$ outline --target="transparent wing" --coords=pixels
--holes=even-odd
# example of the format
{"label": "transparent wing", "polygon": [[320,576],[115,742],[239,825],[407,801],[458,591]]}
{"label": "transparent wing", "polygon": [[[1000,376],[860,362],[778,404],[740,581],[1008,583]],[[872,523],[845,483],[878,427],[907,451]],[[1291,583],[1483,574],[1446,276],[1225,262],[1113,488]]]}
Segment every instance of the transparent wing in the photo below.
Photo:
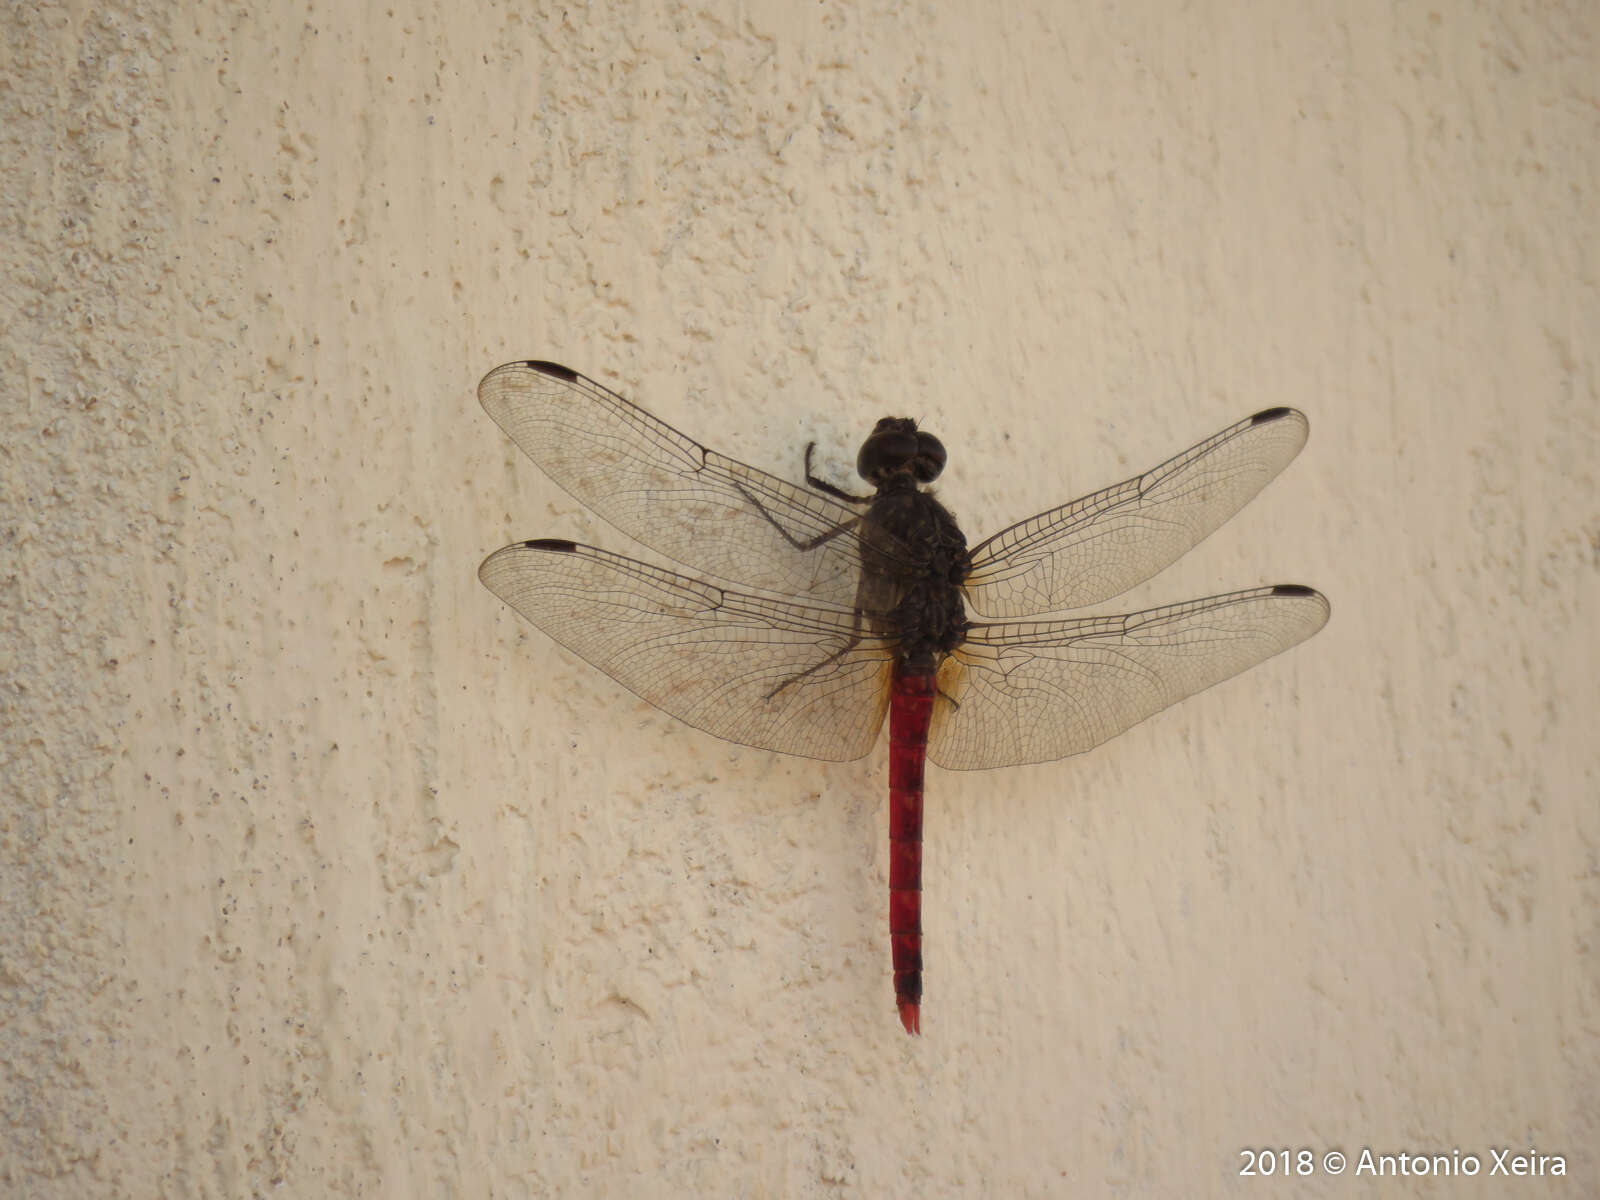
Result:
{"label": "transparent wing", "polygon": [[973,610],[987,617],[1018,617],[1080,607],[1119,595],[1170,564],[1230,518],[1293,459],[1308,438],[1308,421],[1300,411],[1277,407],[1248,417],[1148,472],[1012,526],[974,548],[966,590]]}
{"label": "transparent wing", "polygon": [[848,506],[711,451],[591,379],[551,362],[525,361],[498,366],[481,380],[477,394],[487,412],[530,458],[564,489],[626,534],[679,562],[728,582],[851,606],[860,572],[861,549],[855,526],[859,514]]}
{"label": "transparent wing", "polygon": [[1128,615],[972,626],[967,641],[942,665],[928,758],[947,769],[975,769],[1047,761],[1085,751],[1180,700],[1228,678],[1308,638],[1325,624],[1330,609],[1323,595],[1300,585],[1277,585],[1187,602]]}
{"label": "transparent wing", "polygon": [[510,545],[489,556],[478,569],[481,582],[530,622],[643,699],[695,727],[729,741],[823,760],[850,760],[866,754],[874,744],[886,707],[893,648],[881,638],[858,633],[853,612],[738,594],[631,559],[567,541],[543,540]]}

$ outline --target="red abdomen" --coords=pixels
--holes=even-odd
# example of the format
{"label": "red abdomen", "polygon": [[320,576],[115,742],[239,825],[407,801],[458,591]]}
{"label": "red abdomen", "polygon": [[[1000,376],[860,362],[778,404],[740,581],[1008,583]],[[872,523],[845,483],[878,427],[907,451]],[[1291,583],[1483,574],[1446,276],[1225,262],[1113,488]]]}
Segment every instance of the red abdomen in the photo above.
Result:
{"label": "red abdomen", "polygon": [[889,819],[890,851],[890,927],[896,999],[902,1023],[908,1033],[919,1034],[919,1009],[922,987],[921,924],[921,868],[924,770],[928,735],[937,685],[936,675],[929,671],[914,671],[897,663],[892,679],[890,717],[890,796]]}

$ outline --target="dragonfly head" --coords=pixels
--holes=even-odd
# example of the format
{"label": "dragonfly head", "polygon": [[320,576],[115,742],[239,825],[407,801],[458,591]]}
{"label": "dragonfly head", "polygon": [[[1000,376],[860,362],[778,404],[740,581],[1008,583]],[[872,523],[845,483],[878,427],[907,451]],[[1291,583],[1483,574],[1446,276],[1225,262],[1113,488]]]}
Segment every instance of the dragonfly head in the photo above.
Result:
{"label": "dragonfly head", "polygon": [[880,420],[858,454],[857,469],[862,478],[879,487],[895,475],[908,474],[918,483],[929,483],[943,471],[947,456],[944,446],[934,435],[917,429],[915,421],[908,418],[885,418]]}

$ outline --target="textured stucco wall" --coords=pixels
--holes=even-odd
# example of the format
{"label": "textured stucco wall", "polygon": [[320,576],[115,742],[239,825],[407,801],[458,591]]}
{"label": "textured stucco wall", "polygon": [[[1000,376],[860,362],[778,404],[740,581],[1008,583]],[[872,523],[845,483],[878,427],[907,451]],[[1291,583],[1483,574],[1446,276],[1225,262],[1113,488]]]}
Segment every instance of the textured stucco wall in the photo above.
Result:
{"label": "textured stucco wall", "polygon": [[[0,1194],[21,1195],[1206,1196],[1284,1187],[1237,1178],[1242,1147],[1565,1152],[1569,1177],[1524,1185],[1531,1196],[1594,1196],[1600,1128],[1597,375],[1597,11],[1590,5],[1259,4],[452,5],[448,4],[17,5],[4,17],[0,613]],[[520,460],[472,395],[487,367],[536,354],[603,378],[706,442],[790,475],[809,437],[835,462],[887,410],[923,417],[954,451],[942,492],[973,536],[1138,470],[1250,410],[1292,402],[1313,418],[1309,449],[1252,507],[1129,604],[1282,580],[1323,587],[1335,617],[1313,642],[1074,761],[990,774],[929,773],[926,1037],[900,1033],[887,968],[884,754],[827,767],[730,747],[672,723],[523,626],[474,580],[480,556],[511,538],[563,534],[631,550]],[[1460,1183],[1389,1178],[1359,1194],[1454,1196]],[[1318,1174],[1294,1195],[1357,1195]]]}

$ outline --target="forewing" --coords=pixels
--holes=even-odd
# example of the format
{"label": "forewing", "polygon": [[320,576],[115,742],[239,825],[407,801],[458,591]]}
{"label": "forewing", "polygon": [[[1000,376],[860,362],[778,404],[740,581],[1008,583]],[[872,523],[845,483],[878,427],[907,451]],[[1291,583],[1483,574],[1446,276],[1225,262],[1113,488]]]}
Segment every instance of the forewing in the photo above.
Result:
{"label": "forewing", "polygon": [[1229,519],[1292,460],[1307,440],[1308,424],[1305,415],[1289,407],[1263,411],[1224,430],[1148,472],[1012,526],[974,548],[966,590],[972,609],[987,617],[1017,617],[1081,607],[1118,595],[1162,570]]}
{"label": "forewing", "polygon": [[482,379],[477,393],[485,409],[518,446],[562,488],[628,535],[683,564],[738,585],[807,596],[831,604],[851,606],[859,574],[860,548],[855,526],[859,514],[843,504],[711,451],[594,381],[556,364],[527,360],[499,366]]}
{"label": "forewing", "polygon": [[547,540],[512,544],[490,555],[479,568],[481,582],[530,622],[643,699],[695,727],[729,741],[818,759],[847,760],[865,755],[873,745],[886,708],[892,651],[881,638],[857,635],[853,613],[735,593],[631,559],[571,542]]}
{"label": "forewing", "polygon": [[1299,584],[1258,588],[1125,615],[1069,620],[973,625],[964,644],[943,665],[929,748],[929,759],[948,769],[975,769],[1047,761],[1088,750],[1173,703],[1228,678],[1308,638],[1325,624],[1330,609],[1324,596]]}

